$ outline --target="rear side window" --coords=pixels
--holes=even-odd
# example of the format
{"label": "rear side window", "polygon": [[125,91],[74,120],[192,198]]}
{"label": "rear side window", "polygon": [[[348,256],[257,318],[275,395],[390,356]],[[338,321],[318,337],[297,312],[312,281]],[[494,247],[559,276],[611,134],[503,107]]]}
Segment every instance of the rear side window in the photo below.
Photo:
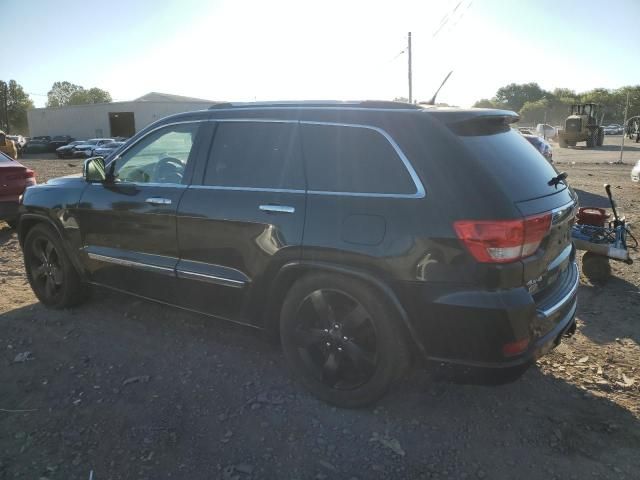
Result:
{"label": "rear side window", "polygon": [[213,145],[204,178],[204,185],[255,188],[305,189],[304,172],[300,152],[300,147],[296,132],[298,126],[289,123],[253,122],[220,122],[216,129]]}
{"label": "rear side window", "polygon": [[511,199],[517,201],[528,200],[556,193],[566,188],[562,183],[557,187],[548,185],[549,180],[557,174],[555,170],[536,150],[531,148],[526,139],[516,132],[509,129],[507,132],[484,135],[466,136],[459,136],[467,148],[469,156],[484,166],[486,171],[496,178],[503,190],[508,193]]}
{"label": "rear side window", "polygon": [[406,194],[416,194],[416,187],[398,154],[386,138],[379,132],[370,128],[328,125],[301,124],[303,147],[306,162],[308,186],[308,190],[353,193]]}

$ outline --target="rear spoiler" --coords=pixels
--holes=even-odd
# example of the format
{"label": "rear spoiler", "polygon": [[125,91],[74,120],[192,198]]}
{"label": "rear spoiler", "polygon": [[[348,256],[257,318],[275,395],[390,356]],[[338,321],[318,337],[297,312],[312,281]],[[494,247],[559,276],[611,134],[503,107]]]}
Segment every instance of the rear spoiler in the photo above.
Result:
{"label": "rear spoiler", "polygon": [[446,109],[448,110],[430,111],[434,116],[457,134],[466,136],[487,135],[504,132],[509,130],[511,124],[518,122],[520,118],[515,112],[505,110],[483,109],[474,109],[464,110]]}

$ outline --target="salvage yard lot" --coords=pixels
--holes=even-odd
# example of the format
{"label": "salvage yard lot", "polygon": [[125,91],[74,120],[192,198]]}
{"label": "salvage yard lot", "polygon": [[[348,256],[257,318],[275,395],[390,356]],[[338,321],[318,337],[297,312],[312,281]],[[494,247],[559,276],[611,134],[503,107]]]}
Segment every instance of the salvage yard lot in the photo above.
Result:
{"label": "salvage yard lot", "polygon": [[[634,265],[613,264],[613,277],[599,286],[582,277],[579,295],[578,332],[513,384],[495,387],[463,384],[461,378],[438,369],[418,370],[375,407],[355,411],[335,409],[318,401],[290,381],[282,354],[255,331],[103,290],[95,290],[90,302],[67,311],[50,311],[38,304],[27,283],[16,234],[0,221],[0,479],[86,479],[93,470],[95,480],[176,478],[181,479],[322,478],[515,478],[528,479],[639,478],[640,461],[640,255],[633,253]],[[632,223],[640,222],[640,187],[629,182],[630,163],[640,159],[640,148],[631,142],[623,166],[608,164],[618,159],[619,137],[607,137],[603,150],[553,149],[558,169],[566,171],[583,204],[603,200],[603,183],[610,183],[622,211]],[[22,163],[37,171],[38,181],[81,171],[81,161],[39,157],[25,158]]]}

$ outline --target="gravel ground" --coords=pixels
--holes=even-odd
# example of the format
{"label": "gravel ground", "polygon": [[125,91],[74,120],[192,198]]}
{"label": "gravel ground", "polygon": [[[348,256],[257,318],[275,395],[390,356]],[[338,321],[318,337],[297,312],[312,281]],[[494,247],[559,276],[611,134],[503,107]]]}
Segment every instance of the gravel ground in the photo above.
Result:
{"label": "gravel ground", "polygon": [[[575,479],[594,478],[631,479],[640,478],[640,267],[614,263],[614,276],[601,286],[581,278],[577,333],[512,384],[497,387],[477,386],[437,368],[416,370],[374,408],[352,411],[332,408],[314,399],[290,380],[280,351],[255,331],[106,291],[94,291],[91,301],[68,311],[50,311],[38,304],[27,284],[16,234],[0,224],[0,479],[87,479],[93,470],[93,479],[233,479],[284,478],[288,479],[463,478]],[[604,181],[610,183],[622,209],[632,221],[639,221],[640,189],[629,181],[630,166],[607,165],[618,158],[613,150],[590,151],[587,163],[578,161],[580,149],[555,149],[555,158],[583,199],[602,201]],[[37,170],[39,180],[81,171],[81,160],[26,158],[23,163]],[[627,162],[640,158],[635,152],[625,157]]]}

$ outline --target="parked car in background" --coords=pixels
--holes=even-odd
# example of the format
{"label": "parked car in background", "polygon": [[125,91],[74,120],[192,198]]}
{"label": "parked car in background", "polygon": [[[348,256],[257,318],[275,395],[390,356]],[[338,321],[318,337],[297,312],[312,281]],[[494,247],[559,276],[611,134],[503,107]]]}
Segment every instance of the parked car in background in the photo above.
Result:
{"label": "parked car in background", "polygon": [[550,125],[546,124],[538,124],[536,127],[535,132],[537,135],[542,137],[546,139],[547,138],[552,138],[556,137],[558,133],[556,128]]}
{"label": "parked car in background", "polygon": [[23,150],[24,153],[45,153],[50,151],[49,145],[49,141],[37,137],[33,137],[33,138],[29,140]]}
{"label": "parked car in background", "polygon": [[635,183],[636,183],[640,184],[640,161],[639,159],[633,168],[632,167],[631,176],[631,180]]}
{"label": "parked car in background", "polygon": [[18,219],[20,200],[26,188],[36,184],[36,179],[34,171],[26,167],[17,161],[0,152],[0,220],[6,221],[11,227],[15,227]]}
{"label": "parked car in background", "polygon": [[623,133],[624,129],[621,125],[617,124],[612,124],[604,127],[603,126],[605,135],[619,135]]}
{"label": "parked car in background", "polygon": [[18,158],[22,157],[23,149],[26,144],[26,140],[20,135],[7,135],[7,138],[13,141],[14,144],[17,152],[17,158]]}
{"label": "parked car in background", "polygon": [[523,135],[527,141],[537,149],[545,158],[549,163],[553,163],[552,156],[553,154],[551,145],[544,139],[536,135]]}
{"label": "parked car in background", "polygon": [[118,141],[114,141],[95,148],[93,151],[92,156],[101,156],[106,158],[112,153],[121,147],[126,142]]}
{"label": "parked car in background", "polygon": [[49,143],[50,150],[51,152],[55,152],[57,148],[66,145],[75,140],[75,139],[67,135],[63,135],[65,136],[57,136],[53,137]]}
{"label": "parked car in background", "polygon": [[397,102],[304,103],[232,105],[174,115],[152,124],[130,139],[106,165],[101,156],[86,160],[82,176],[59,178],[26,190],[18,233],[28,280],[39,301],[51,308],[66,308],[83,300],[88,283],[109,288],[262,329],[279,338],[292,375],[319,398],[342,407],[360,407],[380,399],[403,375],[412,357],[489,370],[515,379],[574,330],[579,276],[570,234],[578,201],[574,192],[511,125],[519,116],[503,110],[427,108]]}
{"label": "parked car in background", "polygon": [[15,159],[18,158],[18,154],[19,152],[18,148],[16,144],[4,131],[0,130],[0,151],[10,157]]}
{"label": "parked car in background", "polygon": [[113,139],[109,138],[95,138],[84,141],[86,142],[73,146],[73,157],[89,157],[93,156],[94,149],[103,145],[113,142]]}
{"label": "parked car in background", "polygon": [[25,146],[27,142],[26,138],[21,135],[7,135],[7,137],[13,140],[15,144],[21,148],[21,150]]}
{"label": "parked car in background", "polygon": [[51,141],[51,137],[49,136],[34,136],[29,139],[29,141],[32,140],[42,141],[47,143]]}
{"label": "parked car in background", "polygon": [[87,140],[75,140],[63,146],[57,148],[56,151],[58,158],[68,158],[73,157],[73,153],[75,146],[85,144]]}

